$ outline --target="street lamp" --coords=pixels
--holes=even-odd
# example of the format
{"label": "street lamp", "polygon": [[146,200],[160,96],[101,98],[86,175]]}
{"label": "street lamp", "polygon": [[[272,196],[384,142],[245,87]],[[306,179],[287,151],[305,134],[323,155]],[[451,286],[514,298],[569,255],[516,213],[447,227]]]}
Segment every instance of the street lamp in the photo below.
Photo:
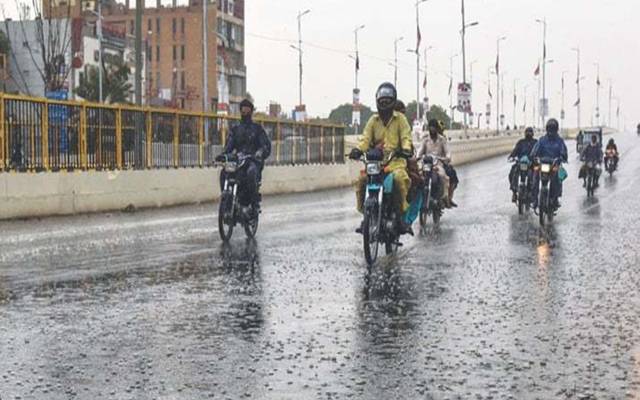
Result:
{"label": "street lamp", "polygon": [[301,24],[301,20],[303,16],[308,14],[312,11],[309,9],[299,12],[297,17],[298,29],[298,47],[291,46],[298,51],[299,57],[299,105],[303,105],[302,96],[302,78],[303,74],[302,59],[302,47]]}
{"label": "street lamp", "polygon": [[497,48],[496,71],[496,78],[497,76],[496,83],[497,86],[496,91],[496,135],[499,135],[500,131],[500,68],[499,64],[500,50],[500,43],[508,38],[506,36],[502,36],[497,39]]}
{"label": "street lamp", "polygon": [[359,63],[359,59],[358,38],[358,32],[363,29],[365,26],[364,24],[359,26],[354,29],[355,43],[355,87],[357,90],[358,86],[358,81]]}
{"label": "street lamp", "polygon": [[536,22],[543,25],[543,68],[542,91],[542,101],[540,114],[542,123],[542,126],[544,126],[544,120],[547,115],[548,102],[546,98],[546,63],[547,65],[546,58],[546,39],[547,25],[546,18],[542,19],[536,19]]}
{"label": "street lamp", "polygon": [[397,48],[398,42],[402,41],[405,38],[401,36],[401,37],[396,38],[394,41],[394,85],[397,90],[397,83],[398,67],[398,63]]}
{"label": "street lamp", "polygon": [[424,89],[425,113],[425,117],[428,110],[428,94],[427,87],[428,65],[428,51],[433,49],[435,47],[431,46],[427,46],[429,47],[425,47],[424,52],[424,85],[423,83]]}
{"label": "street lamp", "polygon": [[[462,27],[461,31],[462,51],[463,77],[463,85],[466,89],[467,80],[466,82],[466,49],[465,42],[466,32],[467,28],[480,24],[476,21],[466,24],[465,19],[465,5],[464,0],[461,0],[461,7]],[[466,137],[467,123],[467,109],[462,110],[464,117],[464,127],[463,127]]]}
{"label": "street lamp", "polygon": [[424,3],[429,0],[417,0],[415,5],[416,9],[416,18],[417,36],[417,40],[415,52],[416,56],[416,122],[419,118],[420,102],[420,54],[419,50],[421,38],[420,30],[419,17],[419,8],[420,4]]}

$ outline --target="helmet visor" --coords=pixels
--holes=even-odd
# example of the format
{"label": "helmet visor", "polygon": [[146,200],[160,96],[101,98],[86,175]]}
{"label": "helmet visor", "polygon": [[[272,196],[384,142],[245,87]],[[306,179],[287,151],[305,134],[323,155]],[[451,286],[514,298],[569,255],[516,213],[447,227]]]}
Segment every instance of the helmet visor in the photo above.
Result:
{"label": "helmet visor", "polygon": [[376,94],[376,100],[379,100],[383,98],[389,98],[393,100],[395,100],[396,94],[394,89],[390,87],[386,86],[382,86],[384,87],[379,88]]}

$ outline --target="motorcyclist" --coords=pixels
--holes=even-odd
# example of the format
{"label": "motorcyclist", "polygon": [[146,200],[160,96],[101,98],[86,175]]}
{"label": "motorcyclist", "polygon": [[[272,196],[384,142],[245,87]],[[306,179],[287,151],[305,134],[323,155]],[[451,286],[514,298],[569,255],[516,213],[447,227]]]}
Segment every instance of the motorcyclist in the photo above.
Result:
{"label": "motorcyclist", "polygon": [[[585,147],[583,151],[581,156],[581,160],[585,163],[583,167],[586,172],[586,163],[593,163],[596,171],[595,176],[595,180],[594,184],[596,189],[599,185],[599,179],[601,171],[600,166],[603,161],[603,155],[601,147],[598,141],[598,137],[592,134],[590,143]],[[583,186],[586,187],[586,181],[587,177],[586,174],[583,174],[584,181]]]}
{"label": "motorcyclist", "polygon": [[440,134],[440,123],[435,119],[428,120],[428,130],[429,134],[424,136],[416,157],[419,159],[426,155],[431,155],[437,157],[441,162],[435,170],[439,177],[443,185],[442,200],[447,208],[451,208],[450,193],[450,179],[446,172],[445,165],[449,163],[451,159],[451,154],[449,151],[446,138]]}
{"label": "motorcyclist", "polygon": [[[457,207],[457,205],[453,199],[454,195],[459,183],[457,172],[450,161],[444,164],[444,167],[450,182],[448,194],[449,202],[451,207]],[[448,139],[445,133],[445,126],[442,120],[438,120],[439,134],[445,138],[445,140],[449,140]]]}
{"label": "motorcyclist", "polygon": [[[559,135],[559,124],[557,120],[553,118],[546,123],[546,135],[539,140],[534,147],[531,153],[530,158],[535,161],[539,158],[550,158],[554,159],[559,158],[563,163],[568,163],[568,153],[566,145],[564,141]],[[560,208],[559,197],[562,197],[562,183],[557,173],[551,177],[551,195],[554,199],[556,208]],[[533,202],[532,204],[533,208],[537,208],[538,204],[539,183],[540,177],[540,173],[534,173],[534,178],[532,194]]]}
{"label": "motorcyclist", "polygon": [[[248,160],[245,168],[239,174],[240,188],[245,196],[241,196],[241,205],[246,206],[251,205],[254,211],[258,211],[260,202],[259,185],[261,178],[261,173],[264,166],[264,161],[269,157],[271,150],[271,143],[263,127],[259,124],[253,122],[252,117],[254,107],[250,100],[244,99],[240,104],[241,120],[239,124],[232,127],[228,136],[224,150],[222,154],[216,157],[216,161],[221,162],[228,158],[239,154],[252,155],[253,159]],[[221,187],[223,187],[226,178],[226,174],[223,169],[220,179]]]}
{"label": "motorcyclist", "polygon": [[[530,154],[538,140],[534,138],[534,131],[532,127],[526,127],[523,139],[519,140],[509,156],[509,159],[520,160],[522,157],[531,155]],[[510,171],[509,176],[510,188],[513,193],[512,200],[515,204],[517,200],[518,182],[518,164],[515,162]]]}
{"label": "motorcyclist", "polygon": [[[399,224],[401,233],[411,233],[411,228],[401,217],[409,207],[407,196],[410,186],[410,179],[406,169],[407,165],[407,159],[411,157],[413,145],[411,135],[411,129],[405,116],[394,110],[397,98],[397,91],[392,83],[382,83],[376,91],[376,104],[378,113],[372,115],[365,127],[357,147],[351,150],[349,158],[356,160],[361,158],[364,153],[370,154],[377,153],[383,156],[383,160],[388,162],[385,169],[394,175],[394,198],[399,214]],[[367,176],[361,176],[356,183],[357,210],[363,213],[363,206]],[[356,230],[360,233],[361,229]]]}
{"label": "motorcyclist", "polygon": [[[613,151],[613,161],[614,169],[617,169],[617,167],[619,160],[619,155],[617,146],[613,138],[611,138],[608,143],[606,147],[606,152]],[[608,162],[608,156],[605,156],[605,162]]]}

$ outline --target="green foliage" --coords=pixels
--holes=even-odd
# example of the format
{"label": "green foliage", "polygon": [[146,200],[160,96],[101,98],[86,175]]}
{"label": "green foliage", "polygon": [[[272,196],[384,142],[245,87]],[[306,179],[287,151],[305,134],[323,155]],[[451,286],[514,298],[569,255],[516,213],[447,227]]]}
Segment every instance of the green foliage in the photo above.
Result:
{"label": "green foliage", "polygon": [[[350,135],[355,133],[354,128],[351,123],[352,123],[352,112],[353,108],[351,103],[345,103],[332,110],[329,116],[329,120],[334,123],[343,124],[347,126],[346,133]],[[361,125],[360,132],[362,128],[373,114],[373,111],[368,107],[364,105],[361,105]]]}
{"label": "green foliage", "polygon": [[[104,72],[102,85],[103,99],[104,103],[128,103],[129,95],[132,85],[128,82],[130,71],[129,67],[123,63],[121,59],[117,59],[115,63],[105,68]],[[84,74],[81,78],[78,86],[75,93],[88,101],[99,102],[99,72],[97,67],[89,66]]]}
{"label": "green foliage", "polygon": [[[438,105],[432,105],[427,113],[427,120],[434,119],[441,121],[444,125],[444,126],[448,128],[450,120],[450,118],[447,114],[444,108]],[[416,110],[416,102],[414,101],[409,103],[407,107],[407,116],[410,121],[415,120]],[[423,112],[423,108],[421,104],[421,113]],[[456,123],[454,123],[454,128],[455,130]]]}

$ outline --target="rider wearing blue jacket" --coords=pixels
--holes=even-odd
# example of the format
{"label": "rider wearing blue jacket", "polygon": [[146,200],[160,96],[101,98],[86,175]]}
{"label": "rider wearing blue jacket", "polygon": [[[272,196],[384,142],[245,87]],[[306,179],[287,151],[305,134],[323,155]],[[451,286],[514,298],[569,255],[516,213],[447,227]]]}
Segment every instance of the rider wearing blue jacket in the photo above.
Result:
{"label": "rider wearing blue jacket", "polygon": [[[525,130],[525,137],[517,142],[515,147],[509,156],[510,159],[514,159],[516,161],[520,160],[523,156],[529,157],[537,141],[534,137],[534,131],[532,127],[527,127]],[[518,170],[518,163],[514,163],[510,171],[509,176],[510,188],[513,193],[512,200],[515,204],[517,200],[518,182],[519,177]]]}
{"label": "rider wearing blue jacket", "polygon": [[[531,159],[535,160],[539,158],[547,158],[554,159],[558,158],[564,163],[568,162],[568,153],[566,145],[564,141],[559,135],[559,124],[557,120],[552,118],[546,123],[546,135],[542,137],[534,147],[531,153]],[[557,202],[556,206],[559,207],[558,198],[562,196],[562,183],[556,172],[551,179],[550,193],[552,198]],[[533,199],[533,208],[537,208],[538,202],[539,181],[540,177],[539,173],[535,173],[532,195]]]}

